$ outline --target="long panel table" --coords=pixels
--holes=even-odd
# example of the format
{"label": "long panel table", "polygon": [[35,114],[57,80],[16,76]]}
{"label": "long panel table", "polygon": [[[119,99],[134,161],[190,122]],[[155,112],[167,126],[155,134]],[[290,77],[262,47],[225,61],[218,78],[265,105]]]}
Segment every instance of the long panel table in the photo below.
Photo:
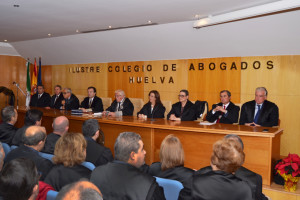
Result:
{"label": "long panel table", "polygon": [[[224,135],[231,133],[239,135],[242,139],[244,143],[244,151],[246,155],[245,162],[243,166],[261,175],[263,179],[263,184],[270,185],[271,183],[272,171],[275,161],[280,158],[280,136],[284,130],[278,128],[252,127],[237,125],[220,124],[208,125],[200,125],[197,121],[180,122],[176,122],[163,119],[151,119],[143,120],[136,117],[126,116],[117,118],[95,117],[91,114],[85,114],[81,116],[74,116],[68,111],[49,109],[39,109],[43,111],[42,125],[46,127],[47,133],[51,133],[53,119],[58,116],[64,115],[70,120],[70,127],[69,132],[81,132],[82,124],[86,119],[94,118],[98,120],[101,128],[105,135],[105,146],[109,147],[114,152],[114,144],[117,137],[121,132],[130,131],[135,132],[140,134],[144,143],[144,147],[146,151],[146,156],[145,160],[147,164],[151,164],[152,162],[159,161],[159,151],[162,140],[169,134],[174,134],[181,140],[185,153],[185,166],[194,169],[198,169],[210,165],[210,158],[212,151],[212,145],[218,140],[224,137]],[[26,109],[21,107],[18,111],[19,115],[17,124],[17,128],[23,125]]]}

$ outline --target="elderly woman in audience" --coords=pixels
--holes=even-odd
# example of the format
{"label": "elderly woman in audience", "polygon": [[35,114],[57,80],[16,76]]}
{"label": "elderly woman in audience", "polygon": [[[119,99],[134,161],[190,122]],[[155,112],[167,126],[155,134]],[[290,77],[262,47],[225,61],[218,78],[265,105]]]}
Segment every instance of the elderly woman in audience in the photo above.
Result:
{"label": "elderly woman in audience", "polygon": [[149,92],[149,102],[143,106],[143,107],[137,114],[139,118],[143,118],[146,116],[149,118],[164,118],[165,108],[162,103],[160,99],[160,95],[158,91],[154,90],[153,90]]}
{"label": "elderly woman in audience", "polygon": [[170,134],[170,135],[166,136],[164,140],[162,141],[160,149],[160,162],[153,163],[149,168],[149,174],[153,176],[157,176],[157,177],[170,179],[180,181],[183,185],[185,189],[185,194],[179,194],[182,196],[190,195],[191,183],[190,181],[195,171],[189,168],[184,167],[184,151],[181,143],[179,139],[174,135]]}
{"label": "elderly woman in audience", "polygon": [[87,144],[86,141],[81,133],[67,133],[59,139],[56,144],[54,153],[53,162],[56,164],[48,174],[46,178],[45,177],[45,182],[52,186],[55,190],[59,191],[62,187],[66,185],[77,181],[82,178],[90,179],[91,170],[80,164],[85,161],[86,155],[86,148]]}
{"label": "elderly woman in audience", "polygon": [[213,145],[213,152],[211,158],[211,163],[212,171],[202,174],[197,174],[193,176],[192,184],[191,197],[192,199],[221,200],[242,200],[253,200],[251,189],[248,183],[242,180],[234,175],[235,171],[244,163],[245,155],[241,146],[237,140],[232,138],[225,138],[218,141]]}

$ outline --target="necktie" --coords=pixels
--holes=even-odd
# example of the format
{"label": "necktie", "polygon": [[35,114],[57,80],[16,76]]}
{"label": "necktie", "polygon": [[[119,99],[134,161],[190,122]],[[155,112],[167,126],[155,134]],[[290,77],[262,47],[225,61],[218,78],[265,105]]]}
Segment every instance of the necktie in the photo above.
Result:
{"label": "necktie", "polygon": [[[224,113],[222,111],[218,118],[216,123],[220,123],[220,119],[221,119]],[[226,111],[226,106],[225,105],[223,107]]]}
{"label": "necktie", "polygon": [[121,102],[119,102],[118,105],[118,111],[121,111]]}
{"label": "necktie", "polygon": [[258,110],[256,114],[254,119],[254,123],[256,123],[257,124],[259,116],[260,116],[261,109],[261,105],[257,105],[258,109]]}
{"label": "necktie", "polygon": [[90,99],[89,102],[89,108],[91,108],[92,103],[92,99]]}
{"label": "necktie", "polygon": [[58,98],[58,96],[56,96],[54,101],[54,105],[55,103]]}
{"label": "necktie", "polygon": [[38,99],[40,99],[41,95],[42,94],[38,94]]}

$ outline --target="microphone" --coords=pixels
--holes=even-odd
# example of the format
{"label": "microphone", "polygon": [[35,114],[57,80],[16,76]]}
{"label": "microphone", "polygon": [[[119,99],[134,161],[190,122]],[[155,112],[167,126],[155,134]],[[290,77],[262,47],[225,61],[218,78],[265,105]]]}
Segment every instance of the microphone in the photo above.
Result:
{"label": "microphone", "polygon": [[15,85],[16,83],[14,80],[12,84]]}
{"label": "microphone", "polygon": [[19,84],[16,82],[14,80],[12,84],[17,86],[18,88]]}

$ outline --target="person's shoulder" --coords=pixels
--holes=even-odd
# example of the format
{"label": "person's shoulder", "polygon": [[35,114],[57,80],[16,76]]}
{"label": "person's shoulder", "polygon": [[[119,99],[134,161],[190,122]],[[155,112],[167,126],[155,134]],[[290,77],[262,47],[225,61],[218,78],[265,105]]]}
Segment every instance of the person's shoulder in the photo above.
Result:
{"label": "person's shoulder", "polygon": [[265,99],[264,104],[269,105],[267,106],[277,107],[277,105],[273,102],[266,100]]}
{"label": "person's shoulder", "polygon": [[102,99],[100,97],[96,96],[93,98],[96,100],[101,100],[102,102]]}
{"label": "person's shoulder", "polygon": [[44,95],[48,97],[51,97],[49,93],[45,92]]}
{"label": "person's shoulder", "polygon": [[255,100],[253,100],[245,102],[242,106],[250,106],[255,105]]}
{"label": "person's shoulder", "polygon": [[177,106],[181,106],[181,102],[177,102],[172,105],[172,106],[176,107]]}

